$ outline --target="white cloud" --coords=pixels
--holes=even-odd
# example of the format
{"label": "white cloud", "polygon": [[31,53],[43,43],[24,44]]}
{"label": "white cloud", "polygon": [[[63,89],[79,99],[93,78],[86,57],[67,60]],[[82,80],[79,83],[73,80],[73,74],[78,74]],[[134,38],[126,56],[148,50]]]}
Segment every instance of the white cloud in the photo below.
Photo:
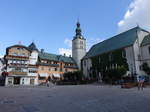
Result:
{"label": "white cloud", "polygon": [[123,19],[118,22],[119,32],[121,32],[129,29],[133,27],[137,26],[137,24],[142,27],[147,29],[150,30],[150,0],[134,0],[129,6],[125,14]]}
{"label": "white cloud", "polygon": [[71,40],[67,38],[66,38],[64,42],[67,46],[71,48],[72,46],[72,40]]}
{"label": "white cloud", "polygon": [[59,48],[59,52],[58,50],[59,54],[64,55],[65,53],[66,56],[70,56],[72,53],[71,49],[61,48]]}
{"label": "white cloud", "polygon": [[2,55],[0,55],[0,58],[4,58],[4,56]]}
{"label": "white cloud", "polygon": [[[68,39],[67,37],[64,41],[64,42],[67,46],[67,48],[59,48],[58,52],[60,53],[58,54],[64,55],[65,53],[67,57],[68,56],[72,55],[72,40]],[[104,40],[105,39],[99,38],[87,38],[86,43],[87,47],[86,45],[87,49],[87,51],[95,44],[96,44]]]}

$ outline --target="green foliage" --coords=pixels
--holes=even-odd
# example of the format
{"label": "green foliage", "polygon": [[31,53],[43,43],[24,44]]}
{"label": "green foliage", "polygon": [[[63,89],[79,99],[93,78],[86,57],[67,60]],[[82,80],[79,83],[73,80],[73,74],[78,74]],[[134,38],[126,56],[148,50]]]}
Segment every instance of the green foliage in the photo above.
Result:
{"label": "green foliage", "polygon": [[142,69],[146,74],[150,75],[150,68],[147,63],[143,63],[142,68]]}
{"label": "green foliage", "polygon": [[75,72],[70,72],[64,73],[64,80],[67,81],[81,81],[83,77],[83,75],[81,71],[77,71]]}
{"label": "green foliage", "polygon": [[[116,50],[112,52],[106,53],[99,56],[94,57],[90,58],[92,59],[92,67],[93,71],[97,71],[98,74],[100,72],[103,78],[110,82],[110,79],[112,82],[112,80],[116,81],[114,80],[120,80],[123,75],[127,72],[128,68],[128,66],[127,61],[125,57],[125,53],[124,49],[119,49],[121,50]],[[123,55],[124,52],[124,57]]]}
{"label": "green foliage", "polygon": [[124,75],[126,74],[127,70],[124,66],[114,69],[112,69],[108,70],[103,73],[103,80],[107,82],[114,82],[118,80],[122,80],[121,79],[123,76]]}

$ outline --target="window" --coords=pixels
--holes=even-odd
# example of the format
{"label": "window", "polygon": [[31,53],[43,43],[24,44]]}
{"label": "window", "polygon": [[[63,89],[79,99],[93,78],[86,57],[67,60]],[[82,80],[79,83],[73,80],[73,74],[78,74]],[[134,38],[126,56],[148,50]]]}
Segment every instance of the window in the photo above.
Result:
{"label": "window", "polygon": [[83,45],[83,41],[80,41],[80,44]]}
{"label": "window", "polygon": [[83,49],[83,46],[80,46],[80,49]]}
{"label": "window", "polygon": [[41,67],[41,70],[44,70],[44,67]]}
{"label": "window", "polygon": [[51,71],[51,68],[49,68],[49,71]]}
{"label": "window", "polygon": [[112,61],[112,53],[110,53],[109,56],[109,61]]}
{"label": "window", "polygon": [[63,71],[62,67],[61,69],[60,67],[60,71]]}
{"label": "window", "polygon": [[66,72],[68,72],[68,69],[65,69]]}
{"label": "window", "polygon": [[[62,62],[60,65],[62,66]],[[65,65],[66,65],[66,64],[65,63]]]}
{"label": "window", "polygon": [[84,66],[86,66],[86,60],[84,60]]}
{"label": "window", "polygon": [[99,56],[99,63],[101,63],[101,58]]}
{"label": "window", "polygon": [[22,80],[22,84],[24,84],[24,77]]}
{"label": "window", "polygon": [[14,69],[16,70],[14,71],[22,72],[22,69],[18,67]]}
{"label": "window", "polygon": [[125,58],[126,58],[126,51],[124,49],[122,52],[122,57]]}
{"label": "window", "polygon": [[17,56],[17,53],[15,52],[14,51],[13,56]]}
{"label": "window", "polygon": [[54,64],[57,64],[57,62],[54,62]]}
{"label": "window", "polygon": [[148,47],[149,53],[150,55],[150,46]]}
{"label": "window", "polygon": [[20,56],[25,56],[25,53],[21,53]]}
{"label": "window", "polygon": [[13,84],[13,79],[12,78],[8,78],[8,84]]}
{"label": "window", "polygon": [[57,68],[55,68],[55,71],[57,71]]}
{"label": "window", "polygon": [[39,80],[46,80],[46,77],[39,77]]}

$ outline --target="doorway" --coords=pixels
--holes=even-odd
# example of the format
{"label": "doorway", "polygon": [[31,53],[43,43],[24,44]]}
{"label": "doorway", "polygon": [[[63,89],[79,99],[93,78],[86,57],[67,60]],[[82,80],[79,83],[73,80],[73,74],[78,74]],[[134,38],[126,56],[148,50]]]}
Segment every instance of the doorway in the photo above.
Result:
{"label": "doorway", "polygon": [[20,77],[14,77],[14,83],[15,85],[19,85],[20,83]]}

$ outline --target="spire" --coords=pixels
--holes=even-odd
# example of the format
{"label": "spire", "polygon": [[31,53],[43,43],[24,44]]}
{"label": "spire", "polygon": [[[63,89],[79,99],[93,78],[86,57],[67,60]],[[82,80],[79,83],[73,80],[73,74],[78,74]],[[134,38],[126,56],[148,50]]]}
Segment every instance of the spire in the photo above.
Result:
{"label": "spire", "polygon": [[28,47],[31,51],[36,50],[34,51],[38,51],[38,50],[34,42],[32,42]]}
{"label": "spire", "polygon": [[76,31],[76,36],[82,36],[81,32],[82,32],[81,28],[80,27],[80,23],[78,19]]}

